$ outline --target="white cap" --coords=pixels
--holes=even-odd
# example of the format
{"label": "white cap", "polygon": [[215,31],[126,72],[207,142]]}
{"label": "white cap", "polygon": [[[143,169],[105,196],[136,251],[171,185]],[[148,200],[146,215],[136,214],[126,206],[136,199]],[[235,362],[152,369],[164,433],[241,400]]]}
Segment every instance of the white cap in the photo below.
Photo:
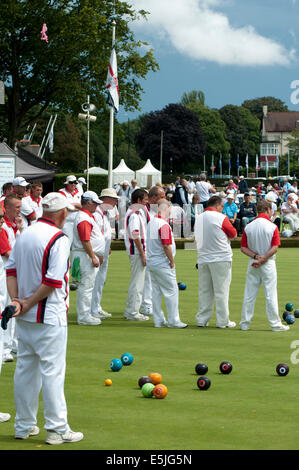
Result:
{"label": "white cap", "polygon": [[81,182],[86,185],[87,184],[84,177],[79,177],[78,180],[78,182]]}
{"label": "white cap", "polygon": [[77,179],[76,176],[72,175],[68,175],[70,176],[67,176],[66,181],[65,180],[64,184],[74,183],[77,183]]}
{"label": "white cap", "polygon": [[234,199],[234,198],[233,194],[228,194],[227,197],[227,199]]}
{"label": "white cap", "polygon": [[275,202],[276,200],[275,196],[272,191],[270,192],[267,194],[266,193],[265,199],[270,202]]}
{"label": "white cap", "polygon": [[29,183],[22,177],[17,177],[13,179],[12,184],[14,186],[20,186],[25,187],[29,185],[31,183]]}
{"label": "white cap", "polygon": [[109,197],[117,199],[119,199],[119,197],[116,192],[113,188],[105,188],[107,189],[103,189],[100,195],[101,199],[103,197]]}
{"label": "white cap", "polygon": [[48,212],[56,212],[62,209],[66,208],[71,211],[75,211],[75,208],[69,201],[66,197],[59,193],[55,192],[51,192],[46,195],[43,199],[42,204],[43,209]]}
{"label": "white cap", "polygon": [[89,200],[95,203],[100,204],[103,202],[98,198],[98,196],[95,192],[91,191],[87,191],[83,193],[82,198],[85,200]]}

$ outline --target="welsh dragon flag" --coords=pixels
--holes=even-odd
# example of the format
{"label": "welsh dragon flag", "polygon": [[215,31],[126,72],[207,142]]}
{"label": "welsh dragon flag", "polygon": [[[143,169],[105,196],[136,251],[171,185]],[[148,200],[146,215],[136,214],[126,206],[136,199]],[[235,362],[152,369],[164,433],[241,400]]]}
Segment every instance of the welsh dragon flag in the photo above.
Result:
{"label": "welsh dragon flag", "polygon": [[117,74],[117,60],[115,48],[113,45],[108,70],[106,83],[106,87],[108,91],[107,104],[112,107],[113,107],[115,112],[117,113],[119,109],[119,90]]}

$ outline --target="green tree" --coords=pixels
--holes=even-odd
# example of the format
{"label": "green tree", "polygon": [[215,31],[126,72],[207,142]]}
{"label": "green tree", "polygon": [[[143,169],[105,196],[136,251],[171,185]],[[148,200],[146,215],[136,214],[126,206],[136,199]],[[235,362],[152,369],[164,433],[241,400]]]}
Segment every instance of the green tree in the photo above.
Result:
{"label": "green tree", "polygon": [[271,96],[266,97],[262,97],[248,100],[245,100],[242,104],[242,106],[250,110],[252,114],[258,118],[261,123],[263,115],[263,106],[267,104],[268,112],[281,112],[288,111],[288,108],[283,101]]}
{"label": "green tree", "polygon": [[198,90],[193,90],[189,92],[186,92],[182,95],[181,102],[182,105],[187,107],[188,105],[193,104],[197,104],[204,105],[205,103],[205,96],[203,91]]}
{"label": "green tree", "polygon": [[197,116],[199,120],[202,131],[205,135],[206,147],[206,155],[209,159],[213,154],[214,156],[222,154],[223,158],[224,163],[228,158],[227,156],[230,150],[230,144],[228,140],[226,140],[226,128],[225,124],[222,120],[219,111],[216,109],[212,109],[208,107],[195,102],[193,102],[186,106],[189,109],[193,111]]}
{"label": "green tree", "polygon": [[178,174],[191,171],[197,171],[202,163],[202,158],[205,152],[205,138],[198,119],[194,112],[179,104],[170,104],[161,110],[149,113],[142,119],[143,125],[140,131],[135,137],[136,147],[143,161],[149,157],[156,168],[160,168],[161,131],[163,131],[163,171],[170,173],[173,172]]}
{"label": "green tree", "polygon": [[244,162],[247,153],[249,157],[249,166],[254,166],[254,160],[257,153],[259,153],[260,131],[260,124],[258,118],[253,115],[248,109],[241,106],[230,105],[226,105],[219,110],[222,119],[225,123],[226,127],[226,138],[229,142],[231,146],[231,150],[230,151],[232,159],[232,168],[235,172],[237,168],[237,154]]}
{"label": "green tree", "polygon": [[[9,144],[13,144],[31,122],[35,120],[50,106],[58,106],[61,110],[77,114],[88,93],[98,110],[104,110],[106,98],[105,85],[112,41],[112,19],[116,20],[116,46],[118,62],[118,73],[120,93],[120,100],[125,109],[132,110],[138,109],[142,89],[139,80],[146,77],[147,73],[158,69],[158,65],[153,56],[152,50],[145,51],[140,47],[146,44],[136,39],[128,24],[140,15],[146,18],[147,14],[144,10],[134,11],[128,2],[117,0],[75,0],[51,0],[8,0],[0,2],[0,79],[5,82],[7,98],[5,107],[1,107],[2,116],[8,116],[8,126],[6,133]],[[47,25],[49,42],[40,41],[40,33],[44,21]],[[38,113],[29,115],[29,111],[38,108]]]}

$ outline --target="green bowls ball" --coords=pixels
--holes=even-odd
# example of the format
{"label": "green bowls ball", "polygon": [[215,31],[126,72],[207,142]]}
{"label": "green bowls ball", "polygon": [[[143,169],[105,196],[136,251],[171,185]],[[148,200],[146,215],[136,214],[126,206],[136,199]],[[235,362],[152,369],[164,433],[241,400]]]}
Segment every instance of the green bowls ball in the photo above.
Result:
{"label": "green bowls ball", "polygon": [[145,398],[151,398],[153,394],[153,390],[155,386],[154,384],[150,383],[146,383],[142,386],[141,391],[142,393]]}

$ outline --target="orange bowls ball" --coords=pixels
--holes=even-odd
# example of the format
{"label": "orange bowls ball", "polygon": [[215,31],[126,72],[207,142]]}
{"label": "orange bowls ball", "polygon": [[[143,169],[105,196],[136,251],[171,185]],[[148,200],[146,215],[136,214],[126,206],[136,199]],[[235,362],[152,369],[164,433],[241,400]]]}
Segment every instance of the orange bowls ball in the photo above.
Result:
{"label": "orange bowls ball", "polygon": [[162,382],[162,378],[161,374],[157,373],[151,373],[150,375],[149,373],[149,377],[152,379],[152,383],[155,385],[160,384]]}
{"label": "orange bowls ball", "polygon": [[168,390],[166,386],[160,383],[161,384],[156,385],[153,390],[153,394],[156,398],[161,399],[165,398],[168,393]]}
{"label": "orange bowls ball", "polygon": [[106,379],[105,382],[106,387],[107,386],[111,386],[112,384],[112,380],[110,379]]}

